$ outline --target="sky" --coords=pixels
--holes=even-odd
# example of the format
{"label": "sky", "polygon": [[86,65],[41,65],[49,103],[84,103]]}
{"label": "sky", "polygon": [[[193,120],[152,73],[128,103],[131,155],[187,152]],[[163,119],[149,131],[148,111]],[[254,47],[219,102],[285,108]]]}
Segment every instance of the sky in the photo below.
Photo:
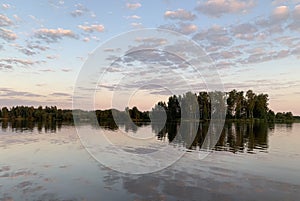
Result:
{"label": "sky", "polygon": [[[168,36],[163,37],[152,35],[147,31],[139,31],[148,28],[157,28],[173,31],[178,38],[176,49],[169,48],[168,50],[188,55],[192,51],[178,43],[183,38],[196,43],[210,60],[216,71],[214,75],[220,79],[226,92],[234,89],[246,91],[250,89],[257,93],[269,93],[269,107],[275,111],[291,111],[296,115],[300,115],[300,67],[300,0],[260,0],[205,0],[193,1],[171,0],[127,0],[117,1],[75,0],[29,0],[25,2],[20,0],[0,1],[0,107],[19,105],[48,106],[55,105],[61,108],[72,108],[74,89],[78,86],[78,77],[83,77],[82,70],[99,48],[103,50],[96,54],[111,65],[105,68],[105,74],[95,74],[98,79],[87,90],[95,102],[94,108],[101,109],[109,108],[122,99],[122,92],[131,92],[125,98],[124,104],[131,106],[136,105],[142,110],[148,110],[159,100],[165,100],[174,92],[183,92],[191,89],[206,90],[206,77],[196,76],[191,67],[184,63],[179,55],[166,54],[157,50],[133,52],[123,50],[137,47],[154,48],[162,46],[166,48],[172,46]],[[114,55],[119,50],[129,55],[119,58]],[[81,106],[85,107],[84,97]]]}

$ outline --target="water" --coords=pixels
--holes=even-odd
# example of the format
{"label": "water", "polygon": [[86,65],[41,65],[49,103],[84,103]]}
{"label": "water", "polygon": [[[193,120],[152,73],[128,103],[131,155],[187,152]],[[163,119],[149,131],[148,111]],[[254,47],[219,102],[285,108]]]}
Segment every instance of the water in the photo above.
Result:
{"label": "water", "polygon": [[[186,153],[178,161],[160,171],[147,174],[135,175],[117,172],[101,164],[90,155],[82,145],[76,133],[74,125],[48,125],[20,122],[12,124],[2,121],[0,133],[0,200],[222,200],[297,200],[300,192],[300,124],[279,124],[269,125],[261,123],[247,124],[226,124],[217,144],[208,156],[200,161],[199,156],[208,127],[206,124],[201,124],[199,128],[192,123],[169,125],[163,128],[158,125],[142,125],[138,127],[125,125],[118,130],[114,125],[109,124],[99,128],[94,125],[82,125],[80,128],[86,131],[87,138],[91,138],[90,131],[103,131],[112,143],[129,153],[142,154],[146,155],[154,149],[163,146],[171,146]],[[196,136],[187,135],[195,132]],[[133,159],[127,158],[129,164]]]}

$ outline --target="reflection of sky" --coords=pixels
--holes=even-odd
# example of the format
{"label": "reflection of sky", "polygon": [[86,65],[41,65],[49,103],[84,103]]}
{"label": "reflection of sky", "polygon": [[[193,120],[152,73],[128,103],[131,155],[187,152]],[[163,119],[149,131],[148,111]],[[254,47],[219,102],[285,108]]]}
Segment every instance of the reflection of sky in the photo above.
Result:
{"label": "reflection of sky", "polygon": [[[121,33],[139,28],[147,28],[160,27],[180,32],[199,43],[211,58],[215,61],[226,90],[236,89],[245,90],[250,88],[255,91],[269,93],[271,106],[276,111],[291,110],[296,114],[300,114],[297,104],[299,100],[299,60],[300,52],[299,48],[300,40],[299,36],[300,24],[300,1],[274,0],[261,1],[223,0],[214,1],[208,0],[194,1],[189,3],[177,1],[155,1],[140,2],[122,1],[118,2],[84,1],[71,2],[60,0],[43,0],[37,3],[31,0],[25,4],[20,1],[2,1],[0,8],[0,69],[1,77],[0,82],[1,106],[24,105],[51,105],[56,104],[61,107],[71,107],[71,97],[75,81],[82,65],[93,50],[100,44]],[[158,98],[151,97],[150,91],[145,92],[142,101],[138,98],[131,104],[139,106],[143,109],[151,107]],[[165,42],[161,40],[150,40],[136,36],[137,41],[152,45]],[[108,107],[108,104],[99,99],[100,107]],[[108,92],[103,91],[102,97],[110,96]],[[111,54],[118,49],[106,49]]]}
{"label": "reflection of sky", "polygon": [[[155,200],[163,198],[169,200],[189,200],[203,198],[217,200],[261,200],[262,198],[270,200],[284,200],[288,197],[295,201],[298,196],[300,187],[299,168],[299,124],[294,124],[291,128],[284,125],[276,125],[274,130],[270,131],[269,142],[270,148],[269,153],[245,154],[234,154],[227,152],[214,152],[203,160],[198,160],[198,154],[194,152],[187,153],[181,159],[171,166],[159,172],[142,175],[131,175],[118,173],[100,165],[83,149],[75,133],[75,128],[63,126],[60,131],[53,133],[29,133],[16,133],[1,131],[0,152],[0,198],[13,198],[13,200],[67,200],[97,200],[101,199],[108,200]],[[107,131],[107,135],[113,135],[111,139],[117,138],[116,133]],[[132,136],[138,133],[128,132]],[[142,127],[145,132],[147,127]],[[117,142],[122,146],[122,141]],[[151,126],[148,131],[151,134]],[[128,163],[132,159],[128,158]]]}

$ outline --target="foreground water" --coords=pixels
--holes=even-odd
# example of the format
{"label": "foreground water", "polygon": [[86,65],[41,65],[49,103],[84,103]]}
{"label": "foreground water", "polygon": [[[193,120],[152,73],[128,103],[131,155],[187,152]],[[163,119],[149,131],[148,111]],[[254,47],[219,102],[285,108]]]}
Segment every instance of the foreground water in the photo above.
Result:
{"label": "foreground water", "polygon": [[[124,131],[130,137],[142,136],[143,141],[147,139],[152,148],[160,146],[176,146],[189,150],[178,161],[160,171],[147,174],[133,175],[115,171],[101,164],[90,155],[82,145],[76,133],[75,127],[71,125],[48,126],[40,125],[15,125],[1,122],[0,135],[0,200],[222,200],[299,200],[300,190],[300,124],[282,124],[268,125],[259,123],[253,124],[226,124],[217,146],[208,156],[201,160],[199,158],[199,147],[202,141],[198,130],[197,137],[191,143],[187,143],[188,139],[182,138],[182,141],[171,141],[176,133],[176,126],[167,128],[160,132],[155,132],[157,128],[148,124],[134,129],[124,126],[121,132],[114,127],[108,126],[101,128],[89,125],[80,126],[89,136],[89,131],[100,130],[110,136],[110,140],[118,146],[124,146],[126,151],[141,150],[143,155],[148,147],[142,144],[128,146],[128,141],[124,140]],[[205,130],[205,125],[201,126],[201,132]],[[129,163],[134,159],[128,158]],[[144,134],[151,133],[150,137]]]}

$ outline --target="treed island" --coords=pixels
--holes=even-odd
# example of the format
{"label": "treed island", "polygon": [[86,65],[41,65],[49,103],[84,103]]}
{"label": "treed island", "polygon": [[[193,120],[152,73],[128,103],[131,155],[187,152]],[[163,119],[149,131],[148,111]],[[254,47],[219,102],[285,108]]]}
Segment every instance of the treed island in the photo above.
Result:
{"label": "treed island", "polygon": [[[55,106],[48,106],[44,107],[40,106],[36,108],[32,106],[16,106],[8,108],[4,107],[0,108],[0,121],[18,121],[23,120],[35,122],[44,122],[48,123],[55,122],[73,122],[74,120],[89,121],[96,118],[99,124],[113,122],[116,120],[120,122],[125,122],[131,119],[134,122],[147,122],[159,120],[161,116],[166,116],[166,121],[171,122],[178,121],[182,118],[189,120],[190,119],[202,121],[209,121],[214,113],[215,112],[226,115],[226,121],[247,121],[256,120],[275,123],[291,123],[296,121],[300,121],[300,117],[296,116],[293,116],[292,112],[275,112],[269,108],[269,95],[263,93],[257,94],[250,90],[245,93],[242,91],[233,90],[225,93],[221,92],[202,92],[196,93],[188,92],[182,95],[174,95],[169,97],[167,102],[161,101],[156,104],[151,111],[141,111],[136,107],[130,108],[126,107],[124,111],[120,111],[115,109],[88,111],[77,109],[73,110],[67,109],[59,109]],[[219,102],[225,104],[214,104],[212,100]],[[216,109],[216,105],[220,106]]]}

